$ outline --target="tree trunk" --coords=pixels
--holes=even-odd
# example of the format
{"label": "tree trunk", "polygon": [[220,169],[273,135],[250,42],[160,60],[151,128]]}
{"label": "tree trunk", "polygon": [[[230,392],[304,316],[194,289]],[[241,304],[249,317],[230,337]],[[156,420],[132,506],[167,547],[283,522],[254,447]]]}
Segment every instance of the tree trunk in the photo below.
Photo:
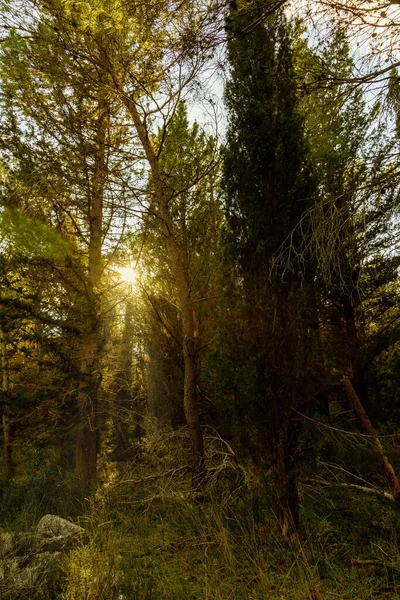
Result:
{"label": "tree trunk", "polygon": [[357,394],[363,403],[367,402],[364,377],[364,370],[360,355],[360,346],[354,308],[349,298],[345,298],[343,306],[344,306],[344,313],[346,329],[346,333],[349,349],[349,355],[352,371],[352,377],[354,386]]}
{"label": "tree trunk", "polygon": [[173,221],[169,207],[171,192],[163,177],[155,151],[149,138],[148,133],[137,109],[135,102],[122,91],[119,92],[132,119],[146,155],[151,171],[158,211],[158,216],[162,224],[162,232],[166,241],[167,253],[172,273],[175,281],[181,312],[183,341],[182,345],[184,361],[184,409],[191,442],[193,482],[195,488],[201,488],[205,478],[204,446],[203,433],[200,424],[198,403],[196,393],[198,374],[198,350],[200,346],[194,309],[191,294],[189,279],[184,266],[183,257],[176,238]]}
{"label": "tree trunk", "polygon": [[99,441],[98,426],[98,390],[101,380],[101,373],[99,369],[100,336],[99,301],[99,286],[101,281],[102,269],[101,259],[103,226],[103,199],[106,174],[106,134],[109,121],[109,104],[107,100],[101,98],[98,103],[98,115],[96,138],[96,152],[89,201],[89,235],[88,258],[88,272],[86,286],[82,340],[81,379],[78,396],[80,411],[83,422],[77,433],[76,446],[76,472],[83,483],[89,484],[97,477],[97,457]]}
{"label": "tree trunk", "polygon": [[[276,483],[278,496],[277,509],[277,520],[283,536],[288,537],[299,529],[299,500],[297,474],[298,445],[300,432],[298,421],[294,419],[293,409],[296,405],[298,398],[297,380],[299,376],[298,356],[303,350],[304,339],[299,347],[300,338],[297,330],[293,326],[294,316],[299,308],[293,298],[294,290],[298,291],[298,283],[295,278],[285,283],[277,280],[277,304],[275,314],[275,342],[277,350],[272,366],[276,379],[274,383],[275,411],[275,426],[274,430],[276,450]],[[302,361],[301,367],[306,368]]]}
{"label": "tree trunk", "polygon": [[[3,456],[5,476],[8,481],[14,475],[14,468],[12,458],[12,425],[9,420],[6,408],[4,408],[2,417],[3,437]],[[9,380],[8,365],[6,343],[3,329],[0,327],[1,364],[2,368],[2,390],[5,395],[7,395],[9,390]]]}
{"label": "tree trunk", "polygon": [[296,468],[296,459],[298,452],[299,428],[297,422],[289,419],[286,423],[282,424],[280,429],[275,460],[275,483],[278,497],[277,504],[277,520],[283,536],[288,537],[299,529],[299,503],[298,484]]}
{"label": "tree trunk", "polygon": [[85,484],[89,484],[96,478],[97,472],[97,458],[99,442],[98,435],[98,389],[101,382],[101,376],[100,372],[95,373],[94,369],[98,355],[98,340],[96,336],[87,335],[84,338],[82,346],[82,365],[81,369],[82,373],[78,396],[82,423],[77,433],[76,444],[76,472],[81,481]]}
{"label": "tree trunk", "polygon": [[133,410],[132,405],[134,401],[132,391],[132,358],[133,338],[134,334],[133,329],[133,311],[132,302],[128,299],[125,310],[124,325],[121,342],[121,349],[119,359],[119,367],[115,379],[115,403],[112,418],[116,436],[118,440],[119,446],[122,449],[124,458],[128,460],[133,459],[134,455],[134,449],[131,438],[140,438],[142,430],[140,416],[136,412],[136,424],[135,431],[132,432],[127,429],[126,420],[128,412]]}
{"label": "tree trunk", "polygon": [[351,382],[347,376],[344,376],[342,380],[347,395],[352,408],[360,422],[363,432],[373,438],[374,446],[376,452],[379,457],[383,472],[395,501],[400,503],[400,484],[392,466],[384,452],[382,445],[375,430],[372,425],[370,420],[362,405],[358,396]]}

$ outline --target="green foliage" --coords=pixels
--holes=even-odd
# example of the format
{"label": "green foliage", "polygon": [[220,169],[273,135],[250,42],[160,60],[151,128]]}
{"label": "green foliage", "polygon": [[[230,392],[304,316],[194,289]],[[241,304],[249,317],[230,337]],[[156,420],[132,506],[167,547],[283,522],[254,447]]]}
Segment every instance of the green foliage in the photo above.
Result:
{"label": "green foliage", "polygon": [[[209,374],[223,415],[229,410],[234,422],[231,431],[240,444],[242,456],[249,455],[258,466],[260,479],[265,486],[274,480],[278,514],[289,502],[296,513],[295,459],[299,429],[292,409],[311,403],[319,382],[315,374],[318,369],[315,305],[314,266],[307,253],[299,255],[302,239],[298,229],[299,222],[304,223],[307,230],[308,212],[316,198],[302,116],[299,109],[298,84],[294,61],[291,27],[282,11],[263,18],[263,2],[252,2],[245,11],[231,11],[230,18],[235,24],[228,45],[230,76],[225,92],[229,124],[223,155],[223,187],[227,226],[224,234],[225,258],[232,279],[225,278],[226,293],[220,316],[221,327],[210,362]],[[281,269],[277,258],[285,248],[296,257],[288,270]],[[282,499],[290,488],[293,492],[291,499]],[[240,31],[249,27],[249,35],[241,36]],[[259,18],[253,27],[255,13]]]}
{"label": "green foliage", "polygon": [[[189,123],[187,104],[182,101],[177,104],[174,114],[165,129],[160,129],[153,143],[159,154],[159,164],[165,178],[169,197],[168,209],[173,220],[174,235],[180,254],[183,267],[190,286],[190,296],[196,320],[196,334],[199,338],[199,346],[207,347],[215,325],[215,300],[218,295],[221,275],[219,260],[219,233],[223,217],[220,203],[219,174],[219,153],[216,140],[205,133],[197,123]],[[183,388],[182,317],[165,236],[161,234],[164,226],[155,201],[150,204],[150,213],[143,226],[141,235],[132,246],[132,251],[137,252],[138,246],[142,248],[139,259],[143,274],[145,296],[149,306],[148,322],[147,353],[149,357],[148,396],[152,412],[161,418],[178,425],[183,423]],[[200,352],[198,358],[201,362],[204,352]]]}
{"label": "green foliage", "polygon": [[[329,344],[336,345],[336,350],[325,352],[327,369],[346,369],[345,363],[334,362],[339,358],[338,347],[344,345],[347,360],[352,364],[355,384],[366,407],[376,418],[386,403],[384,396],[379,394],[372,365],[376,359],[379,364],[379,354],[398,339],[399,323],[397,316],[397,286],[399,260],[394,226],[398,212],[398,179],[393,170],[393,139],[388,138],[387,132],[377,118],[381,103],[367,104],[361,90],[346,83],[354,69],[348,43],[342,32],[334,32],[317,55],[307,48],[304,40],[298,41],[297,68],[305,73],[301,106],[310,143],[310,154],[319,180],[319,199],[310,216],[311,234],[304,244],[316,262],[321,291],[325,304],[322,310],[323,327],[331,333],[325,336]],[[335,86],[330,85],[327,77],[332,71],[341,83]],[[350,331],[349,322],[353,318],[356,331]]]}
{"label": "green foliage", "polygon": [[[189,121],[185,85],[193,81],[211,46],[213,3],[154,0],[147,2],[51,0],[44,2],[5,3],[0,55],[0,196],[0,324],[5,336],[2,372],[10,377],[0,394],[0,407],[12,428],[15,475],[1,474],[0,524],[3,529],[27,529],[48,512],[80,517],[91,533],[91,543],[74,549],[65,559],[63,600],[289,599],[302,600],[399,597],[398,512],[378,491],[388,489],[378,460],[342,397],[341,376],[358,372],[357,391],[382,435],[383,448],[398,471],[399,330],[398,177],[399,96],[398,73],[390,74],[387,103],[397,130],[393,140],[378,120],[380,104],[369,107],[361,89],[348,86],[354,68],[349,45],[341,31],[314,50],[276,5],[262,0],[231,1],[226,25],[229,78],[225,93],[228,127],[220,176],[218,142]],[[202,368],[197,392],[202,413],[207,475],[202,493],[193,494],[187,429],[182,426],[183,357],[182,352],[182,313],[166,252],[166,231],[157,209],[129,104],[134,102],[157,159],[167,191],[174,233],[196,318],[196,359]],[[99,395],[99,473],[94,489],[83,488],[73,474],[74,436],[78,418],[78,396],[85,388],[84,376],[103,382]],[[121,285],[112,268],[123,259],[137,264],[145,274],[138,288]],[[290,503],[301,515],[299,531],[283,539],[276,525]],[[90,244],[95,222],[93,199],[100,187],[102,219],[95,246]],[[93,250],[98,253],[99,283],[91,283]],[[98,348],[89,347],[82,362],[82,347],[98,334]],[[331,411],[323,416],[317,410],[321,395]],[[226,221],[220,206],[222,188]],[[100,123],[108,123],[102,139]]]}
{"label": "green foliage", "polygon": [[1,529],[22,531],[31,530],[44,514],[57,514],[65,518],[72,518],[84,513],[84,500],[86,492],[73,472],[71,464],[66,459],[66,451],[62,444],[55,446],[51,444],[44,445],[27,443],[23,453],[16,457],[18,461],[18,468],[10,485],[3,479],[1,483],[2,491],[0,514],[0,523]]}
{"label": "green foliage", "polygon": [[216,140],[202,131],[198,123],[189,124],[187,105],[180,101],[166,131],[160,129],[156,143],[158,149],[160,166],[168,182],[168,189],[171,198],[169,204],[175,227],[177,240],[182,253],[187,274],[196,273],[196,278],[192,286],[192,295],[194,299],[200,299],[212,295],[214,269],[218,269],[216,254],[219,231],[222,220],[219,187],[219,153]]}
{"label": "green foliage", "polygon": [[311,230],[303,243],[303,248],[313,256],[318,266],[318,274],[322,284],[326,284],[332,295],[339,294],[362,297],[360,278],[363,269],[370,257],[390,245],[389,223],[397,202],[396,182],[392,180],[386,188],[384,183],[391,169],[390,160],[392,142],[387,139],[384,129],[377,121],[379,102],[367,107],[362,91],[345,83],[335,86],[330,85],[326,78],[320,79],[318,73],[334,73],[339,80],[345,81],[350,78],[354,67],[351,57],[348,43],[342,32],[334,32],[317,55],[307,48],[303,39],[299,41],[296,56],[297,68],[304,74],[301,110],[305,117],[306,128],[313,167],[318,177],[319,200],[310,215]]}
{"label": "green foliage", "polygon": [[[231,66],[230,79],[226,85],[225,100],[228,111],[229,125],[226,145],[223,152],[224,166],[223,187],[225,191],[226,212],[229,227],[228,234],[234,256],[238,258],[244,272],[267,276],[272,257],[285,243],[304,212],[313,202],[313,188],[310,176],[302,118],[299,111],[290,30],[283,13],[278,12],[266,20],[261,22],[246,36],[232,35],[228,45],[228,54]],[[247,13],[234,19],[238,28],[245,28],[254,18],[254,11],[261,11],[262,3],[254,2]]]}
{"label": "green foliage", "polygon": [[25,259],[52,259],[59,260],[64,258],[70,254],[70,249],[67,241],[63,239],[59,233],[44,223],[33,219],[22,213],[5,208],[0,214],[0,241],[4,252],[12,252],[14,256],[22,257]]}

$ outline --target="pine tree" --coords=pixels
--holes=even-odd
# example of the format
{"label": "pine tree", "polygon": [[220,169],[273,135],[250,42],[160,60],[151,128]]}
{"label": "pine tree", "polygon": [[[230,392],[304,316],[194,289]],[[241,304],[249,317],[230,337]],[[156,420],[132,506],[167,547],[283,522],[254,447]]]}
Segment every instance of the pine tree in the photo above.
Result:
{"label": "pine tree", "polygon": [[[107,79],[105,68],[83,73],[65,50],[67,39],[77,53],[85,42],[85,34],[77,31],[72,19],[63,19],[58,5],[50,3],[36,14],[30,25],[29,40],[12,32],[5,40],[2,53],[3,103],[7,109],[8,125],[11,132],[13,120],[17,125],[15,135],[20,137],[20,144],[15,144],[14,164],[20,165],[12,175],[4,200],[16,210],[28,212],[50,228],[55,228],[69,247],[68,255],[59,260],[57,256],[48,257],[47,263],[42,265],[44,271],[51,274],[57,293],[53,292],[52,303],[61,316],[62,327],[72,318],[80,339],[79,363],[80,377],[77,399],[81,417],[77,430],[76,451],[76,470],[82,481],[88,483],[95,479],[99,438],[98,415],[98,390],[101,380],[101,357],[104,341],[102,334],[102,314],[104,295],[102,280],[104,270],[103,245],[108,233],[118,234],[117,228],[112,229],[111,220],[121,215],[115,203],[116,191],[120,192],[119,203],[124,196],[121,172],[123,162],[119,153],[122,138],[120,129],[115,121],[116,109],[102,85]],[[12,95],[21,108],[17,110],[8,102]],[[18,154],[25,144],[30,152]],[[112,235],[107,237],[115,249]],[[44,224],[39,232],[46,232]],[[28,156],[31,164],[25,164]]]}
{"label": "pine tree", "polygon": [[[181,305],[181,297],[177,287],[165,236],[160,237],[160,214],[157,200],[153,201],[149,211],[155,216],[147,219],[145,228],[146,236],[145,250],[151,253],[152,261],[151,269],[154,273],[153,288],[147,296],[156,317],[153,324],[153,334],[149,343],[149,351],[153,357],[157,357],[158,371],[153,367],[153,380],[151,385],[153,406],[157,406],[156,389],[160,387],[160,377],[164,372],[162,356],[167,354],[173,365],[169,374],[176,373],[175,381],[167,383],[168,394],[172,400],[172,406],[162,409],[159,405],[156,412],[175,419],[179,418],[181,397],[185,397],[185,365],[189,362],[193,377],[193,397],[201,411],[200,374],[204,351],[210,341],[212,328],[209,324],[210,300],[215,294],[216,280],[215,257],[219,226],[222,216],[216,182],[218,175],[217,148],[215,139],[206,136],[197,123],[190,125],[185,103],[180,101],[166,131],[160,129],[157,142],[160,146],[159,164],[170,195],[168,206],[181,265],[190,288],[189,292],[194,328],[190,343],[191,356],[185,356],[185,325],[182,311],[176,309]],[[184,408],[188,416],[187,402]],[[154,183],[150,178],[150,187]]]}
{"label": "pine tree", "polygon": [[320,77],[326,71],[334,72],[343,80],[351,80],[354,66],[350,54],[348,42],[342,33],[335,32],[324,48],[319,50],[320,58],[307,49],[302,58],[307,64],[308,74],[303,82],[303,90],[307,91],[302,100],[314,169],[318,173],[319,199],[312,213],[312,234],[306,241],[317,263],[317,273],[323,301],[320,314],[325,340],[331,340],[325,347],[330,355],[326,361],[327,370],[346,371],[352,378],[353,385],[365,407],[377,414],[379,410],[378,402],[373,406],[368,393],[368,364],[375,360],[379,344],[384,351],[383,341],[378,332],[382,322],[382,315],[391,313],[397,296],[395,283],[399,259],[396,255],[393,234],[393,218],[398,206],[398,180],[393,162],[393,143],[378,120],[379,103],[368,108],[362,90],[345,83],[333,86]]}

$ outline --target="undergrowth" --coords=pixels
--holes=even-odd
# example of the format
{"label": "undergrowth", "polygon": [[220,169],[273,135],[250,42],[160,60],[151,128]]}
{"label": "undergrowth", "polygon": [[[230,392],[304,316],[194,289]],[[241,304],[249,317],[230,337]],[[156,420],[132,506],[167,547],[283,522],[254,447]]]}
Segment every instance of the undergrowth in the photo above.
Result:
{"label": "undergrowth", "polygon": [[[102,484],[94,495],[84,523],[92,532],[91,567],[84,567],[88,550],[76,551],[66,573],[68,584],[64,600],[185,600],[192,599],[215,600],[245,600],[400,599],[400,554],[398,546],[400,519],[396,508],[377,497],[366,497],[347,490],[307,484],[302,485],[301,531],[285,540],[276,527],[271,495],[262,490],[255,474],[239,465],[231,448],[212,431],[206,436],[209,474],[205,495],[192,494],[190,475],[181,467],[187,438],[181,433],[147,429],[153,433],[144,440],[141,459],[124,467],[105,461]],[[94,583],[85,597],[75,584],[76,569]],[[104,585],[104,573],[108,573],[108,584]]]}
{"label": "undergrowth", "polygon": [[168,499],[144,510],[129,511],[128,506],[108,510],[106,505],[94,507],[85,524],[93,530],[92,545],[73,550],[64,565],[67,584],[62,600],[185,600],[192,599],[225,600],[231,599],[244,600],[294,600],[400,598],[400,564],[395,531],[390,532],[382,522],[379,536],[362,542],[358,533],[343,535],[335,523],[328,518],[304,522],[303,531],[285,541],[274,528],[273,516],[266,511],[263,522],[256,522],[253,513],[254,494],[247,494],[234,506],[222,508],[211,498],[201,504],[182,498]]}
{"label": "undergrowth", "polygon": [[[31,516],[32,526],[48,510],[77,521],[90,532],[90,543],[73,549],[63,557],[61,564],[63,587],[59,600],[251,600],[400,599],[399,513],[395,507],[376,496],[366,496],[341,488],[337,489],[307,482],[301,488],[301,530],[287,540],[277,530],[269,493],[261,489],[255,474],[239,465],[230,447],[212,432],[207,438],[209,476],[204,494],[192,493],[189,471],[181,467],[186,445],[185,432],[160,433],[156,428],[142,444],[141,455],[129,465],[113,463],[108,456],[102,456],[99,486],[90,496],[80,491],[79,518],[76,514],[78,494],[71,474],[45,497],[39,493],[40,483],[36,482],[24,502],[17,492],[28,488],[23,474],[4,494],[2,508],[2,529],[25,526]],[[13,503],[19,508],[6,519],[6,508]],[[47,475],[42,470],[40,482]]]}

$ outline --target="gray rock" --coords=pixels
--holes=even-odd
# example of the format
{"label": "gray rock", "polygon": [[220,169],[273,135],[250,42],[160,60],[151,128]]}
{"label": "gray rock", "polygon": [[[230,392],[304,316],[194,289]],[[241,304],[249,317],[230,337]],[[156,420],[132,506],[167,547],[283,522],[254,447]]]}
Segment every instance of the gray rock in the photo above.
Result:
{"label": "gray rock", "polygon": [[6,582],[12,581],[17,574],[20,569],[21,559],[15,558],[9,559],[4,560],[0,561],[0,582],[2,585]]}
{"label": "gray rock", "polygon": [[81,537],[60,535],[49,538],[41,538],[39,542],[36,547],[36,552],[56,552],[67,551],[71,549],[75,543],[80,541]]}
{"label": "gray rock", "polygon": [[54,515],[46,515],[41,519],[34,532],[10,533],[0,533],[0,598],[10,600],[24,599],[28,600],[41,599],[54,596],[53,590],[59,585],[60,575],[59,560],[62,552],[67,552],[77,543],[88,541],[88,532],[82,528],[66,520]]}
{"label": "gray rock", "polygon": [[86,538],[88,534],[83,528],[67,520],[57,516],[48,514],[41,518],[37,526],[36,531],[39,535],[48,538],[52,538],[62,536],[70,538],[71,537],[79,537]]}
{"label": "gray rock", "polygon": [[14,583],[19,589],[37,588],[47,584],[50,576],[51,578],[53,576],[59,560],[60,553],[44,552],[35,555],[24,568],[20,568],[15,572],[13,577]]}

